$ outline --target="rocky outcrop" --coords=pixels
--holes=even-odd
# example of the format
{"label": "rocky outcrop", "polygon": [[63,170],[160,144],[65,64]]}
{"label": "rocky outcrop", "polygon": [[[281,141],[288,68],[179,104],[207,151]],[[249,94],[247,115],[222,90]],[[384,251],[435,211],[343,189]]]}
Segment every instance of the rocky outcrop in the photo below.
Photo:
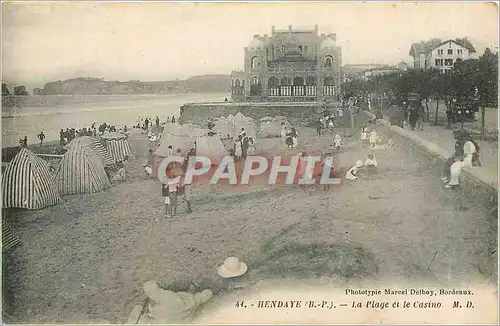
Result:
{"label": "rocky outcrop", "polygon": [[181,93],[194,92],[225,92],[229,90],[230,86],[230,80],[229,75],[208,75],[204,76],[198,76],[192,77],[186,80],[161,81],[155,82],[142,82],[137,80],[125,81],[107,81],[98,78],[84,77],[46,83],[43,90],[43,95],[72,95],[76,94],[83,95],[135,94]]}
{"label": "rocky outcrop", "polygon": [[15,86],[14,89],[14,95],[19,96],[28,96],[29,94],[25,86]]}
{"label": "rocky outcrop", "polygon": [[11,95],[10,91],[8,89],[6,84],[4,83],[2,83],[2,98],[3,96],[7,96]]}

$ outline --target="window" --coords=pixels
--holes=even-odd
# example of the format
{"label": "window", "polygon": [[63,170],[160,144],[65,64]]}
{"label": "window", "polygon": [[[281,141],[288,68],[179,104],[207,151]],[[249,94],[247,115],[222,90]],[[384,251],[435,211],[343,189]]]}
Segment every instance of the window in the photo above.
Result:
{"label": "window", "polygon": [[453,59],[445,59],[444,62],[445,66],[453,66]]}
{"label": "window", "polygon": [[441,49],[438,50],[438,55],[443,55],[443,50]]}
{"label": "window", "polygon": [[286,51],[286,47],[287,46],[283,45],[281,47],[282,52],[285,52]]}
{"label": "window", "polygon": [[302,45],[298,45],[298,50],[301,51],[302,51]]}
{"label": "window", "polygon": [[332,57],[328,56],[327,56],[325,60],[325,67],[330,68],[332,67],[333,61]]}
{"label": "window", "polygon": [[457,49],[457,53],[458,55],[462,55],[462,49]]}
{"label": "window", "polygon": [[307,51],[308,50],[308,46],[306,46],[308,45],[304,46],[304,50]]}
{"label": "window", "polygon": [[251,68],[256,68],[260,66],[260,62],[258,57],[253,57],[251,61]]}
{"label": "window", "polygon": [[441,66],[442,64],[442,59],[435,59],[435,66]]}
{"label": "window", "polygon": [[447,53],[448,55],[452,55],[453,53],[453,49],[448,49]]}

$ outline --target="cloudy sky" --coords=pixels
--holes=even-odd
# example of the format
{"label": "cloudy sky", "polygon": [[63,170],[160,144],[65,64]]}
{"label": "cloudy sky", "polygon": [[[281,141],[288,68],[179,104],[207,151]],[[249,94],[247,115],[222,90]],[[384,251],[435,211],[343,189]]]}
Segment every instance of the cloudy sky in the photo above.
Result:
{"label": "cloudy sky", "polygon": [[366,63],[397,63],[402,60],[410,60],[408,54],[411,43],[435,37],[444,39],[468,36],[481,53],[486,46],[498,47],[498,20],[497,5],[490,3],[328,3],[324,2],[308,3],[152,3],[36,3],[20,3],[3,3],[2,17],[3,23],[2,56],[3,80],[9,83],[25,84],[31,87],[41,87],[47,81],[83,76],[99,77],[109,80],[164,80],[213,73],[228,73],[243,66],[243,48],[251,41],[253,34],[270,34],[271,26],[275,25],[277,29],[285,29],[290,25],[297,28],[313,28],[316,23],[321,33],[336,33],[338,41],[343,45],[343,64]]}

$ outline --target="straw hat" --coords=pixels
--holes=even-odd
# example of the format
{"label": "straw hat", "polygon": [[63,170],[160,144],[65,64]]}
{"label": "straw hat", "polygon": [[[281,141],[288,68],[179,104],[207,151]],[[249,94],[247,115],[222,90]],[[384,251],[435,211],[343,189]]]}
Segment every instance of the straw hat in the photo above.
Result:
{"label": "straw hat", "polygon": [[363,162],[361,160],[357,160],[355,165],[357,166],[355,167],[359,167],[358,168],[363,166]]}
{"label": "straw hat", "polygon": [[243,275],[247,272],[248,268],[246,264],[240,261],[238,258],[234,257],[230,257],[225,260],[223,265],[221,265],[218,269],[218,275],[224,278],[238,277],[239,276]]}

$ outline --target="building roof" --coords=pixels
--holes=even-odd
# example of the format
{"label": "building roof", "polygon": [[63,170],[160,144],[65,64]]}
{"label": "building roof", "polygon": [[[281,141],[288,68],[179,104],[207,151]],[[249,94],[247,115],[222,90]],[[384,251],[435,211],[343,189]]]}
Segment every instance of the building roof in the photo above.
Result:
{"label": "building roof", "polygon": [[458,38],[456,39],[449,39],[443,42],[442,40],[438,39],[432,39],[426,42],[422,41],[418,43],[413,43],[410,50],[409,55],[413,56],[413,57],[417,56],[421,54],[426,54],[430,52],[436,48],[451,41],[455,43],[468,49],[471,53],[475,53],[476,51],[470,41],[466,38]]}
{"label": "building roof", "polygon": [[321,43],[321,48],[325,48],[336,47],[336,43],[332,38],[328,37]]}
{"label": "building roof", "polygon": [[260,48],[258,47],[262,48],[264,46],[264,42],[263,42],[259,39],[258,38],[254,38],[250,43],[248,46],[248,48]]}

